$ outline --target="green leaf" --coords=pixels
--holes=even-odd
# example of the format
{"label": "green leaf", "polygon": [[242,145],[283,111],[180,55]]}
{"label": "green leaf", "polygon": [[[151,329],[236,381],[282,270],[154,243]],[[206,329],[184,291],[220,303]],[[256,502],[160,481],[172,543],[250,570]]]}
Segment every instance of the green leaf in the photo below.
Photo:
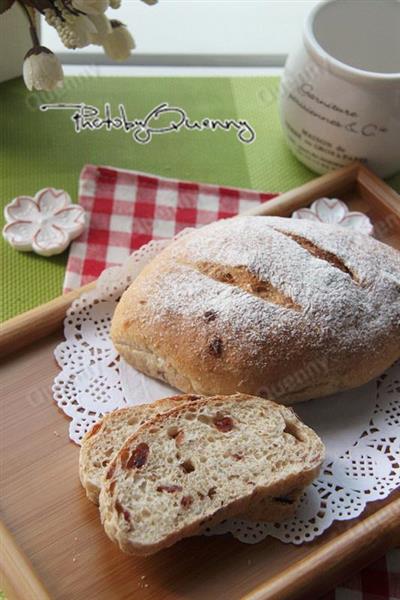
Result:
{"label": "green leaf", "polygon": [[2,14],[5,12],[14,4],[15,0],[0,0],[0,14]]}

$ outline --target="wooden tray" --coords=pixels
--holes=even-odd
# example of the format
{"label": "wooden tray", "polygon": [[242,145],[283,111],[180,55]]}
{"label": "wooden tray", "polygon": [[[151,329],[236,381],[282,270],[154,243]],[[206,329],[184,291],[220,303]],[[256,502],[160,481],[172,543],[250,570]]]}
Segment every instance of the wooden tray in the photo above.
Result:
{"label": "wooden tray", "polygon": [[[298,547],[269,538],[256,545],[242,544],[229,535],[188,539],[152,557],[136,558],[124,555],[106,537],[99,522],[97,508],[87,500],[78,480],[78,447],[68,440],[68,420],[52,401],[51,386],[58,369],[53,356],[54,347],[62,340],[65,310],[81,289],[4,323],[0,337],[2,383],[1,435],[2,457],[2,490],[1,511],[3,523],[0,533],[2,539],[1,566],[3,577],[0,585],[10,599],[31,600],[52,598],[56,600],[119,600],[134,598],[149,600],[173,599],[286,600],[297,598],[315,599],[342,579],[400,542],[400,491],[396,492],[384,501],[372,503],[358,519],[335,524],[315,542]],[[256,209],[253,214],[290,215],[292,211],[322,196],[336,196],[348,202],[350,207],[367,213],[374,223],[379,238],[400,249],[400,196],[360,165],[356,164],[319,178]]]}

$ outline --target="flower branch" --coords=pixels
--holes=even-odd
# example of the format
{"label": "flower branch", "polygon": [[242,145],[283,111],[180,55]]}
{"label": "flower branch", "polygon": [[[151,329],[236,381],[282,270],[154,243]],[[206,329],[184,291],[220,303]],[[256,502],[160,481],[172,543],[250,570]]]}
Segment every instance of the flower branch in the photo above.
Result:
{"label": "flower branch", "polygon": [[[17,1],[26,14],[33,45],[25,56],[23,68],[23,75],[26,86],[31,90],[53,90],[63,86],[63,71],[60,61],[48,48],[41,46],[35,22],[36,13],[41,13],[48,24],[55,28],[62,42],[66,48],[73,49],[82,48],[91,44],[100,45],[111,59],[118,61],[127,60],[135,46],[134,40],[127,27],[118,20],[109,19],[105,13],[109,8],[116,9],[120,7],[121,0],[0,0],[0,14],[6,11]],[[141,0],[147,4],[155,4],[158,0]]]}

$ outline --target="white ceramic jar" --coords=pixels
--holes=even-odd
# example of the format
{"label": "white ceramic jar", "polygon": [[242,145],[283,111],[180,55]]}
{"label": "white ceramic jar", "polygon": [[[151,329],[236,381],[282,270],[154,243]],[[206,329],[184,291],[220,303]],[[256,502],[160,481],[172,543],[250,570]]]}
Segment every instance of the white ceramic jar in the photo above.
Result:
{"label": "white ceramic jar", "polygon": [[385,177],[400,171],[400,0],[329,0],[316,6],[310,14],[305,24],[302,45],[288,57],[281,85],[280,100],[281,123],[289,146],[298,159],[314,171],[323,173],[357,160],[364,163],[379,175]]}

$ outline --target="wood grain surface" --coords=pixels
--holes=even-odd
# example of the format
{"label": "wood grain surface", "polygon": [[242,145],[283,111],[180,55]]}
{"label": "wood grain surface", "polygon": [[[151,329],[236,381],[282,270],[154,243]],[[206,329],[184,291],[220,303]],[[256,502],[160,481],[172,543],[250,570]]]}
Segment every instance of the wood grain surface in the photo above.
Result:
{"label": "wood grain surface", "polygon": [[[313,543],[296,546],[269,538],[256,545],[242,544],[229,535],[188,539],[152,557],[140,558],[123,555],[106,537],[100,524],[97,508],[86,499],[78,478],[78,448],[68,438],[69,419],[57,408],[52,398],[51,386],[58,369],[53,356],[54,347],[63,339],[61,325],[69,299],[64,297],[9,322],[0,341],[3,358],[0,370],[2,384],[0,426],[2,469],[1,517],[6,528],[3,532],[1,565],[5,590],[9,593],[9,600],[45,600],[49,597],[56,600],[188,599],[192,600],[217,599],[276,600],[315,599],[341,579],[400,542],[400,491],[383,501],[371,504],[359,519],[335,524]],[[380,223],[379,238],[400,247],[400,199],[362,168],[357,165],[343,171],[335,187],[332,183],[332,175],[316,180],[296,193],[290,192],[281,197],[280,213],[297,208],[300,194],[302,207],[320,195],[339,195],[354,208],[368,213],[376,224]],[[266,209],[275,211],[279,199],[268,202]]]}
{"label": "wood grain surface", "polygon": [[58,329],[63,322],[67,310],[74,300],[78,298],[85,292],[89,291],[95,287],[95,281],[82,287],[60,296],[46,303],[17,316],[3,323],[0,328],[0,358],[6,356],[26,345],[39,340]]}
{"label": "wood grain surface", "polygon": [[1,542],[0,563],[0,589],[9,599],[50,600],[50,598],[42,583],[35,572],[30,562],[17,545],[14,538],[2,522],[0,522],[0,538]]}

